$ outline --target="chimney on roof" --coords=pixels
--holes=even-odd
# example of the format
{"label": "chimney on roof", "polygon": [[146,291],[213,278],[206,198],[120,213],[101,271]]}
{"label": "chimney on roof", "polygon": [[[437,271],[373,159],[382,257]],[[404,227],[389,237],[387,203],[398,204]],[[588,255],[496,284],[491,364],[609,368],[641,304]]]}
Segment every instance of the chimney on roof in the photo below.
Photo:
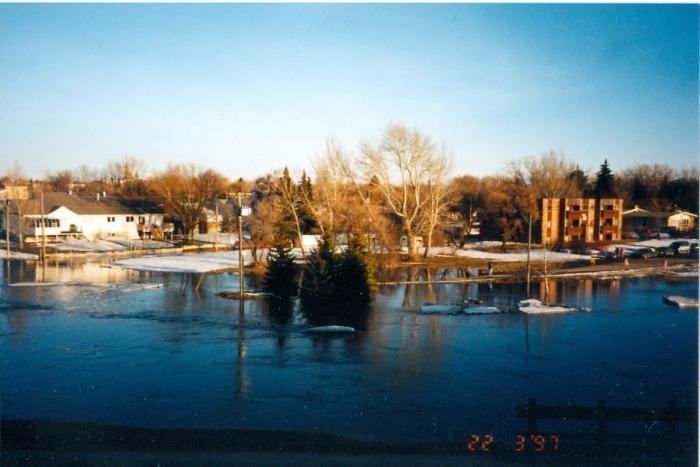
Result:
{"label": "chimney on roof", "polygon": [[97,193],[96,196],[96,201],[98,201],[99,203],[100,199],[100,193]]}
{"label": "chimney on roof", "polygon": [[71,196],[72,196],[72,191],[70,188],[68,191],[68,195]]}
{"label": "chimney on roof", "polygon": [[106,191],[102,191],[102,198],[106,198],[107,196],[107,195]]}

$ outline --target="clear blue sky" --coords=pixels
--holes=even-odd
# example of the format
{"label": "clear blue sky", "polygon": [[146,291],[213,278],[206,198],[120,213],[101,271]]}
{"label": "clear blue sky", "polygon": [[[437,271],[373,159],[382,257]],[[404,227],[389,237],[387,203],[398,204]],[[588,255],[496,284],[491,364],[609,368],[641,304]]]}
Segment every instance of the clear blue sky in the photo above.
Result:
{"label": "clear blue sky", "polygon": [[217,168],[230,177],[253,177],[288,164],[293,169],[310,168],[310,159],[323,150],[327,136],[335,136],[346,149],[356,153],[360,141],[376,141],[388,122],[400,122],[418,128],[453,149],[457,173],[490,174],[498,172],[509,159],[560,149],[586,169],[594,169],[607,157],[615,170],[637,162],[664,162],[677,167],[698,165],[698,6],[570,5],[0,5],[0,174],[17,158],[30,176],[43,176],[47,171],[87,164],[99,167],[126,154],[143,158],[152,169],[163,169],[169,162],[191,162]]}

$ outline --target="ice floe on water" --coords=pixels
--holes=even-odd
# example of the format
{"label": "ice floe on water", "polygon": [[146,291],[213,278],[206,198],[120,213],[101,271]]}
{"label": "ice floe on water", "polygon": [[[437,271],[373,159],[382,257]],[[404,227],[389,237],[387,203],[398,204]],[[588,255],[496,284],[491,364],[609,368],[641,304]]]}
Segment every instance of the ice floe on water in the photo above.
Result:
{"label": "ice floe on water", "polygon": [[663,302],[667,304],[676,306],[680,308],[693,308],[697,309],[700,305],[696,299],[675,295],[665,296],[664,295]]}
{"label": "ice floe on water", "polygon": [[[239,255],[238,251],[226,251],[224,252],[218,252],[165,256],[145,256],[125,259],[113,262],[112,265],[128,269],[142,271],[188,273],[202,273],[235,269],[239,267],[239,263],[238,259]],[[249,265],[253,264],[253,258],[250,250],[243,250],[243,257],[244,265]]]}
{"label": "ice floe on water", "polygon": [[561,305],[553,305],[543,304],[540,300],[534,299],[527,299],[519,302],[518,307],[519,311],[528,314],[562,313],[578,311],[592,311],[588,308],[580,308]]}
{"label": "ice floe on water", "polygon": [[9,284],[10,287],[74,287],[99,288],[119,291],[120,292],[130,292],[162,288],[168,284],[158,283],[119,283],[121,284],[105,283],[77,282],[18,282],[16,283]]}
{"label": "ice floe on water", "polygon": [[313,334],[353,334],[357,331],[355,328],[348,326],[332,325],[323,326],[313,327],[305,330],[306,333]]}
{"label": "ice floe on water", "polygon": [[99,252],[122,251],[145,249],[155,249],[170,248],[174,246],[170,243],[153,240],[130,240],[126,239],[98,240],[91,241],[85,240],[72,239],[57,244],[47,245],[47,248],[60,252]]}
{"label": "ice floe on water", "polygon": [[453,304],[434,304],[428,303],[418,307],[418,311],[423,314],[432,314],[453,315],[464,314],[468,315],[489,314],[503,313],[505,311],[497,307],[474,304],[463,305]]}
{"label": "ice floe on water", "polygon": [[[27,253],[14,251],[10,250],[10,259],[27,260],[38,260],[38,255]],[[5,259],[7,258],[7,250],[3,248],[0,252],[0,258]]]}

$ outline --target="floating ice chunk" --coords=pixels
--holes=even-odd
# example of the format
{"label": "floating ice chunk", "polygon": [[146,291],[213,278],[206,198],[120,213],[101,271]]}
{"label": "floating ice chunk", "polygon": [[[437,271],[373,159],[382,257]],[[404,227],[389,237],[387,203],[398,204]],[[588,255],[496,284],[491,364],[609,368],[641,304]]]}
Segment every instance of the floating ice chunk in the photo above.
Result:
{"label": "floating ice chunk", "polygon": [[590,311],[590,308],[579,308],[560,305],[547,305],[536,299],[529,299],[519,301],[518,308],[521,312],[529,314],[559,313],[578,311]]}
{"label": "floating ice chunk", "polygon": [[673,296],[664,296],[663,302],[667,304],[674,305],[680,308],[698,308],[699,304],[697,300],[691,298],[680,296],[675,295]]}
{"label": "floating ice chunk", "polygon": [[309,328],[304,332],[312,334],[351,334],[356,332],[355,328],[347,326],[333,325],[329,325],[325,326],[321,326]]}
{"label": "floating ice chunk", "polygon": [[490,306],[467,306],[462,310],[464,314],[470,315],[485,314],[492,314],[503,313],[504,311],[496,307]]}
{"label": "floating ice chunk", "polygon": [[458,305],[448,304],[424,304],[419,307],[419,311],[424,314],[456,314],[462,312],[462,306]]}

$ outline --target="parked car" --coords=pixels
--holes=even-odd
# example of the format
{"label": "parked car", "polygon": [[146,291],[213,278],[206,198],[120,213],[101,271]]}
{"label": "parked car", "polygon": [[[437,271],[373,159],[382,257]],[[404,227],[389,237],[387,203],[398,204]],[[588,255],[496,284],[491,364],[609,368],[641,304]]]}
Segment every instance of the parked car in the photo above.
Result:
{"label": "parked car", "polygon": [[654,248],[646,247],[644,248],[632,249],[626,250],[624,256],[631,258],[641,258],[646,259],[658,256],[657,255],[657,251]]}
{"label": "parked car", "polygon": [[691,247],[689,242],[685,241],[675,241],[670,244],[670,247],[673,251],[675,255],[688,255],[691,251]]}
{"label": "parked car", "polygon": [[657,256],[662,257],[670,257],[674,256],[675,253],[673,249],[669,246],[662,246],[664,247],[660,247],[656,248],[657,254]]}

